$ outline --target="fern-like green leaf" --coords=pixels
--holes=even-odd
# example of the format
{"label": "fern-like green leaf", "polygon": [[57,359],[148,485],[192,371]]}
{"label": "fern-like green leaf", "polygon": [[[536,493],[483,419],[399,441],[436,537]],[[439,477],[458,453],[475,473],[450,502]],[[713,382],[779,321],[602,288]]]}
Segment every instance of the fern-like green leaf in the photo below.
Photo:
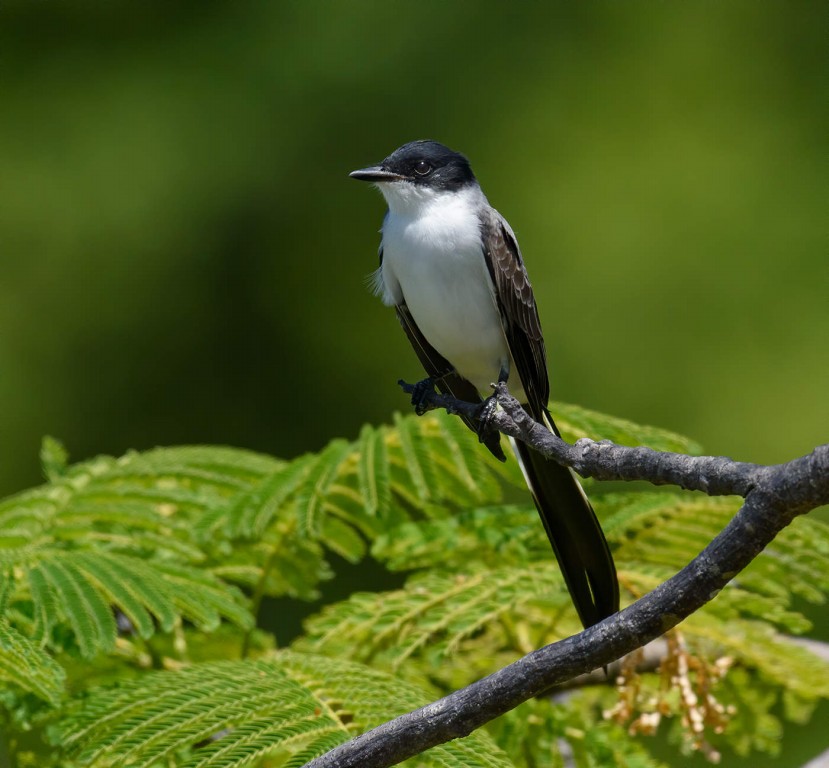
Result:
{"label": "fern-like green leaf", "polygon": [[56,706],[62,695],[65,673],[60,665],[0,616],[0,681],[14,686],[22,691],[30,693]]}
{"label": "fern-like green leaf", "polygon": [[8,623],[5,619],[0,618],[0,680],[21,690],[35,695],[53,705],[57,704],[63,694],[63,685],[66,675],[61,666]]}
{"label": "fern-like green leaf", "polygon": [[593,439],[607,439],[620,445],[633,446],[644,445],[656,450],[692,454],[701,454],[701,446],[689,438],[660,428],[643,425],[571,404],[555,402],[550,405],[550,410],[562,435],[569,443],[585,437]]}
{"label": "fern-like green leaf", "polygon": [[[314,597],[313,585],[326,574],[320,552],[313,554],[308,550],[316,541],[354,563],[364,556],[368,544],[391,525],[425,517],[447,518],[462,507],[500,498],[499,467],[458,419],[440,413],[423,418],[397,417],[397,428],[365,426],[354,443],[336,439],[317,456],[306,456],[275,467],[229,504],[208,509],[194,525],[197,540],[215,549],[216,572],[255,587],[257,592]],[[303,567],[298,571],[292,553],[298,540],[306,539]],[[259,575],[249,568],[252,554],[267,572]],[[311,577],[304,581],[287,579],[289,573]],[[216,539],[224,539],[223,549],[217,548]],[[415,491],[414,477],[422,480]],[[415,456],[416,469],[408,462]]]}
{"label": "fern-like green leaf", "polygon": [[314,463],[315,457],[307,456],[278,466],[249,490],[240,494],[230,507],[219,506],[205,514],[195,525],[196,534],[201,541],[208,540],[216,535],[218,526],[224,526],[224,532],[230,539],[255,539],[262,536],[273,519],[277,517],[285,505],[287,500],[306,476],[310,466]]}
{"label": "fern-like green leaf", "polygon": [[509,563],[519,564],[537,560],[549,561],[551,556],[550,546],[541,526],[537,511],[530,504],[522,505],[496,505],[466,509],[450,517],[401,524],[378,536],[372,548],[372,555],[392,570],[411,570],[435,566],[462,571],[479,564],[495,567]]}
{"label": "fern-like green leaf", "polygon": [[311,538],[318,538],[322,528],[323,509],[326,497],[343,463],[351,451],[351,446],[344,440],[335,440],[330,443],[316,459],[299,491],[295,502],[297,507],[300,533]]}
{"label": "fern-like green leaf", "polygon": [[[596,507],[602,517],[604,530],[612,544],[618,544],[617,559],[629,560],[635,569],[663,567],[668,575],[682,567],[722,529],[739,509],[741,500],[733,498],[712,498],[701,495],[669,492],[617,494],[596,498]],[[736,579],[735,586],[765,598],[765,618],[770,620],[770,601],[776,601],[781,611],[787,609],[794,594],[814,603],[823,603],[829,590],[829,526],[815,518],[800,517],[784,530]],[[750,613],[753,607],[747,602],[746,609]]]}
{"label": "fern-like green leaf", "polygon": [[381,431],[366,425],[361,430],[359,441],[359,456],[358,471],[359,489],[370,514],[379,515],[390,506],[391,498],[386,442]]}
{"label": "fern-like green leaf", "polygon": [[[256,661],[201,664],[176,672],[154,673],[115,689],[96,691],[60,724],[59,740],[75,760],[90,766],[148,765],[177,756],[181,768],[232,768],[249,764],[268,754],[281,754],[287,758],[286,765],[298,766],[359,732],[384,722],[392,714],[405,712],[427,702],[429,697],[417,688],[360,665],[284,651]],[[479,768],[508,768],[511,764],[486,734],[480,733],[436,748],[417,758],[417,765]]]}
{"label": "fern-like green leaf", "polygon": [[[430,571],[411,578],[403,589],[382,593],[356,593],[344,602],[329,606],[306,622],[306,637],[298,641],[298,647],[341,657],[345,656],[365,661],[376,659],[396,670],[412,656],[428,651],[430,662],[436,663],[462,650],[486,657],[506,651],[527,652],[543,637],[547,641],[571,634],[579,629],[559,573],[552,563],[445,575]],[[513,648],[514,637],[523,636],[526,644],[523,648]]]}
{"label": "fern-like green leaf", "polygon": [[793,694],[811,699],[822,698],[829,699],[829,662],[820,658],[809,650],[778,634],[768,624],[758,621],[713,621],[706,614],[695,614],[687,619],[681,626],[686,637],[696,643],[698,647],[705,644],[716,646],[722,655],[728,655],[740,660],[744,666],[757,670],[762,677]]}
{"label": "fern-like green leaf", "polygon": [[[286,588],[285,574],[291,569],[289,539],[317,542],[354,563],[365,555],[366,545],[390,525],[425,517],[446,517],[465,506],[500,498],[499,468],[457,418],[436,413],[425,418],[397,417],[396,428],[364,426],[357,441],[334,440],[319,455],[302,457],[286,464],[275,465],[268,474],[254,479],[252,486],[227,504],[206,510],[193,527],[197,539],[215,550],[218,572],[247,584],[256,583],[265,594],[285,594],[273,590]],[[307,562],[301,573],[320,578],[324,570],[319,552]],[[234,564],[252,554],[268,572],[257,577],[253,571]],[[290,594],[314,596],[313,582],[291,584]],[[241,543],[248,542],[241,559],[238,555]],[[216,539],[224,540],[223,551],[217,547]]]}
{"label": "fern-like green leaf", "polygon": [[395,424],[398,440],[398,445],[401,451],[404,465],[409,473],[410,483],[421,503],[426,501],[430,496],[430,489],[436,486],[431,458],[423,442],[419,438],[418,424],[410,417],[406,419],[399,414],[395,414]]}
{"label": "fern-like green leaf", "polygon": [[100,591],[78,571],[71,559],[58,556],[44,559],[35,566],[50,590],[58,596],[55,603],[59,605],[74,633],[82,656],[90,658],[100,651],[109,652],[114,648],[117,631],[114,616]]}
{"label": "fern-like green leaf", "polygon": [[118,609],[127,616],[139,636],[146,638],[154,633],[153,616],[164,631],[170,631],[178,619],[189,620],[202,629],[213,629],[223,617],[246,629],[252,625],[252,618],[241,594],[208,572],[166,561],[151,563],[135,557],[112,552],[93,552],[58,550],[41,550],[31,562],[25,563],[25,579],[18,584],[16,603],[23,604],[30,599],[32,607],[32,639],[37,643],[51,642],[53,629],[62,622],[71,629],[81,655],[87,658],[114,649],[116,630],[113,609]]}
{"label": "fern-like green leaf", "polygon": [[216,447],[184,447],[154,450],[143,454],[130,453],[119,459],[101,457],[72,466],[53,478],[53,483],[0,501],[0,561],[19,557],[7,550],[17,547],[101,547],[136,554],[150,553],[192,563],[204,561],[205,553],[193,537],[194,525],[207,513],[226,507],[241,494],[273,473],[282,463],[250,452]]}

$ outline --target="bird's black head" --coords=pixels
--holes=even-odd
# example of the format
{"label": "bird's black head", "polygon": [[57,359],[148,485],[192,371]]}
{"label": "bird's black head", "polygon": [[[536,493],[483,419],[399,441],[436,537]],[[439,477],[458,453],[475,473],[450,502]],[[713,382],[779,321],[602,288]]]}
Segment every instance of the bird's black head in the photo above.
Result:
{"label": "bird's black head", "polygon": [[404,181],[438,190],[455,191],[475,182],[475,177],[465,156],[437,142],[429,140],[419,140],[403,145],[382,161],[379,165],[361,169],[350,174],[352,178],[378,183],[400,181]]}

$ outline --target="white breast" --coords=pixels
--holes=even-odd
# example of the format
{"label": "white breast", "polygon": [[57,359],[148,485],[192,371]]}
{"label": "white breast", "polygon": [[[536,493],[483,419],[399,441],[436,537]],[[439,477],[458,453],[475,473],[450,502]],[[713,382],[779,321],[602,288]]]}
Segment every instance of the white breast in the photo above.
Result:
{"label": "white breast", "polygon": [[476,212],[481,201],[486,202],[478,187],[454,193],[434,193],[425,199],[396,199],[384,189],[390,208],[383,230],[383,263],[378,278],[378,286],[387,305],[405,302],[420,330],[431,345],[485,396],[490,394],[489,385],[497,379],[501,368],[509,359],[509,353],[494,295],[494,290],[481,247],[480,223]]}

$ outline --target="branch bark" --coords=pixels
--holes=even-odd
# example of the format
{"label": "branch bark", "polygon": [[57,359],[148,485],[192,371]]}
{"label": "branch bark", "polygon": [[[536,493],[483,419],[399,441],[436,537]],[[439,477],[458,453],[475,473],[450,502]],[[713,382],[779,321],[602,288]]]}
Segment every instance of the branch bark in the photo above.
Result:
{"label": "branch bark", "polygon": [[[645,480],[655,484],[671,484],[712,495],[739,495],[746,501],[722,532],[693,560],[676,575],[627,608],[576,635],[533,652],[497,672],[416,711],[402,715],[307,763],[306,768],[387,768],[439,744],[467,735],[477,728],[535,696],[578,675],[606,665],[665,633],[716,596],[720,590],[755,558],[795,517],[829,502],[829,444],[819,446],[809,454],[781,465],[767,466],[739,462],[723,457],[695,457],[584,439],[571,446],[532,419],[501,383],[494,388],[499,406],[487,426],[527,443],[557,462],[573,468],[579,475],[605,480]],[[429,407],[477,418],[477,407],[435,392],[424,400]]]}

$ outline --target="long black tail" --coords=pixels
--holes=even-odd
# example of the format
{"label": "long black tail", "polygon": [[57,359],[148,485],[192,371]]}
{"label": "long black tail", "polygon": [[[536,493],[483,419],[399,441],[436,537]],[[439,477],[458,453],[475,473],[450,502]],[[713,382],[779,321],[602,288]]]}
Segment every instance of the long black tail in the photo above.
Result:
{"label": "long black tail", "polygon": [[[516,451],[537,508],[562,571],[567,586],[583,625],[588,627],[619,611],[619,587],[615,568],[611,553],[594,511],[578,481],[571,471],[516,441],[511,441]],[[550,418],[550,427],[557,432]]]}

